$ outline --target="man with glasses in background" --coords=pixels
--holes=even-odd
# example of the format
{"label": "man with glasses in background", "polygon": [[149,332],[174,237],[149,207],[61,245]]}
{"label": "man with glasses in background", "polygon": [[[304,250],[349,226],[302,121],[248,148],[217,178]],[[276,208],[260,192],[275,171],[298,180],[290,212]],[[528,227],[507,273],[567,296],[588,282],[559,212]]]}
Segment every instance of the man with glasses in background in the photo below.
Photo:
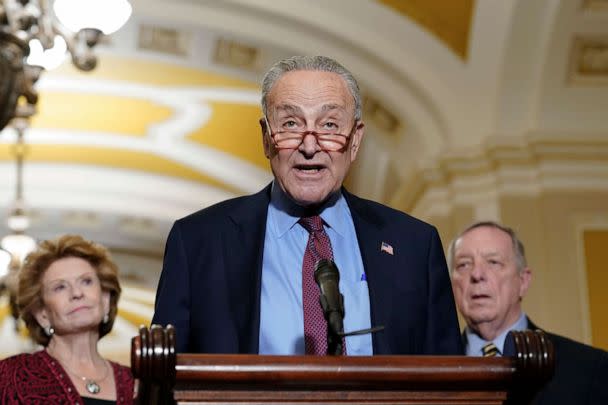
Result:
{"label": "man with glasses in background", "polygon": [[[457,307],[467,324],[462,335],[467,355],[489,357],[507,355],[513,355],[513,343],[508,344],[507,335],[512,330],[540,329],[523,312],[522,302],[532,281],[532,270],[527,263],[524,245],[513,229],[492,221],[482,221],[471,224],[450,243],[448,251],[448,261]],[[549,332],[545,332],[555,348],[555,368],[552,378],[537,394],[532,403],[536,405],[608,405],[608,392],[604,386],[608,381],[608,353],[604,351]]]}
{"label": "man with glasses in background", "polygon": [[450,282],[440,239],[434,227],[403,213],[350,194],[341,185],[356,157],[364,134],[359,86],[350,72],[331,58],[297,56],[277,62],[265,75],[262,85],[262,140],[275,180],[258,194],[224,201],[176,221],[168,237],[163,268],[158,288],[153,323],[176,326],[177,352],[275,354],[327,354],[327,326],[313,272],[322,259],[332,261],[339,270],[339,284],[344,310],[343,333],[383,327],[380,331],[347,337],[342,342],[341,354],[352,355],[393,354],[463,354]]}

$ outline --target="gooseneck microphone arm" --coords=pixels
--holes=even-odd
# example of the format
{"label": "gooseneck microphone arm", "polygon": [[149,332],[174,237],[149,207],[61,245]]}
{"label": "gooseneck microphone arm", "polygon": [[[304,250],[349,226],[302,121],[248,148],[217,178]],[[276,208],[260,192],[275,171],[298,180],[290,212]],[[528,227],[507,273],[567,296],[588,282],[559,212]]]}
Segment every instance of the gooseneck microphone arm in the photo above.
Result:
{"label": "gooseneck microphone arm", "polygon": [[343,337],[373,333],[383,330],[385,326],[380,326],[362,330],[345,333],[343,329],[343,321],[345,312],[343,296],[340,292],[339,287],[339,283],[340,275],[337,267],[332,260],[322,259],[316,263],[314,274],[315,280],[320,289],[320,301],[328,326],[327,330],[328,336],[328,355],[341,355],[343,350]]}

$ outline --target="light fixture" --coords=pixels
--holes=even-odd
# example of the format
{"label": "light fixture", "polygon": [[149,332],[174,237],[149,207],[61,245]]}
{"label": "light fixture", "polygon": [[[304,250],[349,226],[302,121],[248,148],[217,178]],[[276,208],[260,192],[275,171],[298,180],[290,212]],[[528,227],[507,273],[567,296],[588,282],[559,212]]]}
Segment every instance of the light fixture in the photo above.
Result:
{"label": "light fixture", "polygon": [[27,118],[34,114],[38,97],[34,85],[38,79],[42,68],[50,69],[60,65],[68,54],[77,68],[84,71],[94,70],[97,62],[93,49],[103,35],[117,31],[128,19],[132,10],[129,0],[54,0],[0,0],[0,74],[2,78],[0,85],[0,130],[14,117]]}
{"label": "light fixture", "polygon": [[29,224],[22,196],[22,170],[25,151],[23,133],[28,124],[28,119],[35,114],[38,95],[34,86],[43,70],[55,67],[62,63],[67,54],[71,55],[74,65],[84,71],[92,70],[96,65],[97,59],[92,50],[103,34],[111,34],[125,24],[132,11],[131,6],[127,0],[56,0],[52,3],[48,0],[0,0],[0,131],[9,123],[17,132],[17,141],[15,145],[15,154],[17,165],[16,197],[7,222],[10,233],[3,238],[0,243],[4,252],[8,251],[12,256],[12,260],[21,263],[24,258],[36,245],[35,240],[26,234]]}
{"label": "light fixture", "polygon": [[131,6],[127,0],[55,0],[53,7],[55,14],[65,27],[74,32],[78,32],[84,29],[92,28],[100,30],[103,34],[108,35],[113,33],[122,27],[126,22],[130,16],[132,10]]}
{"label": "light fixture", "polygon": [[24,119],[15,119],[12,124],[17,134],[13,152],[15,156],[16,166],[15,199],[10,213],[7,219],[7,223],[10,233],[0,240],[0,247],[11,254],[12,261],[18,267],[22,264],[26,256],[36,248],[36,241],[30,236],[26,234],[30,224],[29,218],[26,211],[23,196],[23,162],[26,149],[24,144],[23,135],[27,121]]}

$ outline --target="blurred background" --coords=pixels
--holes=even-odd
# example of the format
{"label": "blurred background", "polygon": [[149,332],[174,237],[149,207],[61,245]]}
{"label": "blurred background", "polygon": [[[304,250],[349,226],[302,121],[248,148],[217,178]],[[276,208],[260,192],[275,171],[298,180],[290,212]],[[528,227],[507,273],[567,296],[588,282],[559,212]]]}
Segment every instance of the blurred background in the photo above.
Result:
{"label": "blurred background", "polygon": [[[36,111],[28,110],[32,100],[13,100],[25,118],[13,119],[0,133],[0,237],[21,235],[41,240],[73,232],[108,246],[120,267],[123,293],[113,333],[100,342],[104,355],[128,364],[131,339],[140,325],[150,323],[167,233],[174,220],[221,200],[258,191],[272,179],[262,148],[259,120],[260,78],[275,61],[296,54],[323,54],[337,59],[355,74],[363,91],[366,134],[363,147],[346,185],[350,191],[409,213],[438,226],[445,248],[453,236],[474,220],[498,220],[516,229],[525,243],[534,279],[523,308],[541,327],[608,350],[608,147],[608,0],[129,0],[133,11],[123,27],[78,49],[85,39],[68,37],[68,48],[81,57],[79,70],[62,52],[57,66],[38,73]],[[33,348],[22,330],[18,330],[11,309],[11,264],[0,268],[0,358]],[[8,95],[10,63],[0,69],[0,95]],[[10,99],[0,100],[0,121],[12,111]],[[1,52],[10,61],[12,51],[0,36]],[[88,65],[92,53],[98,58],[96,67]],[[16,0],[3,0],[5,10]],[[38,71],[26,75],[32,83]]]}

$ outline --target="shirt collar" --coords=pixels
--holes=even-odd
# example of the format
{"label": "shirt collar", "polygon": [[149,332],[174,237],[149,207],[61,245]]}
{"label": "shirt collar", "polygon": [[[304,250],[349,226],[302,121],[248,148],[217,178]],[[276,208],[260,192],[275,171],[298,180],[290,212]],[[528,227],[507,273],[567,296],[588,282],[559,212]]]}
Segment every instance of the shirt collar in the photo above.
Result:
{"label": "shirt collar", "polygon": [[[303,207],[298,206],[292,201],[288,197],[277,183],[273,180],[271,192],[271,198],[269,208],[269,215],[274,225],[276,235],[279,239],[296,224],[302,216],[311,214],[304,211]],[[328,200],[316,213],[321,216],[324,222],[338,234],[343,237],[347,232],[347,219],[350,214],[346,200],[340,191]]]}
{"label": "shirt collar", "polygon": [[[468,326],[465,329],[467,348],[467,355],[477,356],[482,355],[482,347],[489,342],[485,340],[481,337]],[[509,331],[514,330],[518,331],[528,329],[528,324],[527,319],[524,313],[522,312],[517,320],[514,324],[507,328],[500,334],[496,338],[491,341],[498,349],[502,356],[504,349],[504,342]]]}

